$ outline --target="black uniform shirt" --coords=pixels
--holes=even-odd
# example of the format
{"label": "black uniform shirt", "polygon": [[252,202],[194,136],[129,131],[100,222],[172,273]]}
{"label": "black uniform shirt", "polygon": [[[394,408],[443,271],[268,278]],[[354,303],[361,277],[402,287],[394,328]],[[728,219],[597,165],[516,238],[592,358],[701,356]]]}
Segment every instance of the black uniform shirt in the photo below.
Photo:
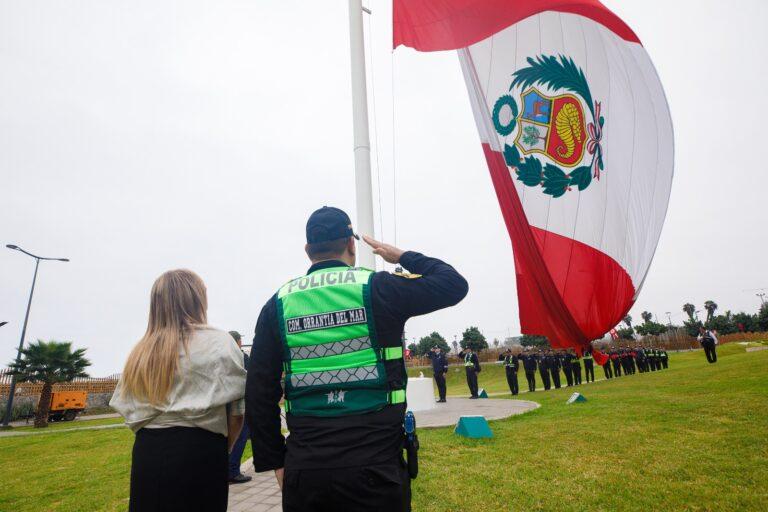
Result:
{"label": "black uniform shirt", "polygon": [[[286,467],[293,469],[321,469],[358,466],[386,462],[401,454],[405,404],[391,405],[373,413],[326,418],[286,415],[289,434],[287,442],[281,431],[279,402],[283,393],[281,385],[283,350],[278,328],[275,294],[264,306],[257,321],[246,387],[246,417],[251,433],[254,467],[257,472]],[[440,260],[409,251],[402,255],[400,265],[421,277],[410,279],[384,272],[377,272],[371,279],[372,308],[378,343],[383,347],[401,347],[404,325],[408,318],[425,314],[454,305],[464,298],[468,290],[467,282],[454,268]],[[406,380],[402,360],[385,361],[388,381],[396,385]],[[324,261],[311,266],[308,273],[325,268],[347,266],[342,261]]]}
{"label": "black uniform shirt", "polygon": [[520,356],[521,360],[522,359],[525,371],[530,372],[535,372],[537,368],[537,361],[535,356],[530,354],[525,354]]}

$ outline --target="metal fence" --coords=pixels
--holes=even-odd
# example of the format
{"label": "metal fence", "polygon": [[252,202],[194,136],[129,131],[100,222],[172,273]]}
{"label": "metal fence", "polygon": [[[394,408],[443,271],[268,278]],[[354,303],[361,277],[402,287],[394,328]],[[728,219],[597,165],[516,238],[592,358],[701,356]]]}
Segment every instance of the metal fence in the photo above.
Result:
{"label": "metal fence", "polygon": [[[101,378],[78,378],[71,382],[55,384],[53,387],[53,392],[62,391],[85,391],[91,393],[113,393],[120,376],[120,374],[114,374],[109,376]],[[42,390],[42,383],[17,383],[15,396],[30,396],[39,395]],[[12,378],[8,370],[0,371],[0,396],[8,396],[10,385]]]}

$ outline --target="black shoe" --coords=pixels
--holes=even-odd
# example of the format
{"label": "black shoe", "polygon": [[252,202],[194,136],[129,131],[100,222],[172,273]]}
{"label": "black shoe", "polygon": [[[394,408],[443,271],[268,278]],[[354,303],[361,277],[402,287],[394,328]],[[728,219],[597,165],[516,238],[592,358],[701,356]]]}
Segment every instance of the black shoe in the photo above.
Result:
{"label": "black shoe", "polygon": [[477,399],[480,397],[476,396],[470,396],[469,399]]}
{"label": "black shoe", "polygon": [[229,484],[238,484],[250,482],[253,478],[251,476],[247,476],[240,473],[240,474],[237,475],[233,477],[229,478]]}
{"label": "black shoe", "polygon": [[435,402],[437,403],[446,403],[446,399],[440,399]]}

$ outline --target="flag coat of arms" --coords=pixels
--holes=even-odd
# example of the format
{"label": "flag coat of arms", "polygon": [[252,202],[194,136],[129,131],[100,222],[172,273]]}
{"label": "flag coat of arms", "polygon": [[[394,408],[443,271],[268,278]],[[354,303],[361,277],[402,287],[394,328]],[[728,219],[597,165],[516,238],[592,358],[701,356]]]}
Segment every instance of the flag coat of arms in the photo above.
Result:
{"label": "flag coat of arms", "polygon": [[673,171],[673,134],[670,114],[660,80],[649,57],[636,34],[621,19],[596,0],[394,0],[394,46],[405,45],[420,51],[457,50],[486,161],[512,244],[522,333],[547,336],[554,346],[583,348],[618,324],[636,300],[649,269],[660,236],[669,200]]}

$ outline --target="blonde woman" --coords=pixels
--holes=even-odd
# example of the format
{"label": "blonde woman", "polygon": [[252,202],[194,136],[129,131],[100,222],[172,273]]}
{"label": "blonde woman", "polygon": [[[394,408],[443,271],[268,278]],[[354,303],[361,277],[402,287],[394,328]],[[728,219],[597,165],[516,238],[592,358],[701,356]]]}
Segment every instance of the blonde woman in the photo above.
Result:
{"label": "blonde woman", "polygon": [[152,287],[147,331],[129,354],[121,379],[110,403],[123,417],[135,434],[132,458],[129,510],[133,512],[168,511],[226,511],[228,495],[228,450],[237,438],[242,424],[245,377],[242,354],[230,334],[207,326],[207,296],[204,282],[190,270],[172,270],[161,275]]}

